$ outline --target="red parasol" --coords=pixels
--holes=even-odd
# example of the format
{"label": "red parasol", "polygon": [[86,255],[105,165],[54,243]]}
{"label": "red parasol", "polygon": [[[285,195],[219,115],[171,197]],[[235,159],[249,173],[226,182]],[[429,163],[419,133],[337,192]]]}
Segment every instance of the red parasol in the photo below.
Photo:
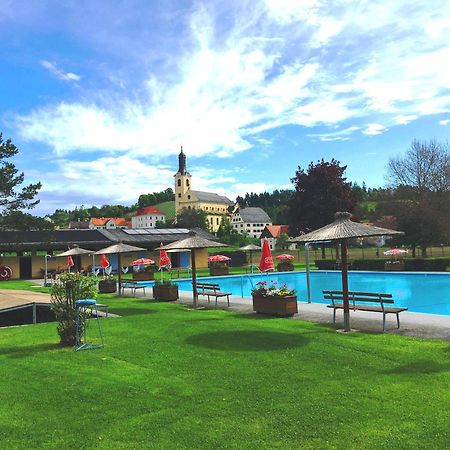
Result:
{"label": "red parasol", "polygon": [[101,264],[100,264],[103,269],[109,266],[110,264],[105,254],[102,254],[101,257]]}
{"label": "red parasol", "polygon": [[67,259],[67,265],[69,272],[71,268],[72,267],[74,266],[74,262],[72,256],[68,256]]}
{"label": "red parasol", "polygon": [[400,249],[397,248],[393,248],[391,249],[384,252],[383,251],[384,255],[396,256],[401,255],[408,253],[408,250]]}
{"label": "red parasol", "polygon": [[211,262],[223,262],[228,261],[232,258],[230,258],[224,255],[214,255],[209,257],[208,256],[208,261]]}
{"label": "red parasol", "polygon": [[159,266],[160,270],[163,268],[170,268],[171,266],[171,261],[168,255],[167,254],[166,250],[161,247],[163,247],[162,242],[160,246],[159,262]]}
{"label": "red parasol", "polygon": [[281,254],[275,257],[277,258],[275,259],[280,260],[293,260],[294,258],[294,256],[289,254]]}
{"label": "red parasol", "polygon": [[267,239],[264,239],[261,256],[259,267],[260,272],[266,272],[272,270],[274,270],[274,264],[271,252],[268,241]]}
{"label": "red parasol", "polygon": [[150,265],[155,263],[156,262],[152,260],[147,258],[141,258],[136,260],[135,260],[131,262],[132,267],[133,266],[144,265]]}

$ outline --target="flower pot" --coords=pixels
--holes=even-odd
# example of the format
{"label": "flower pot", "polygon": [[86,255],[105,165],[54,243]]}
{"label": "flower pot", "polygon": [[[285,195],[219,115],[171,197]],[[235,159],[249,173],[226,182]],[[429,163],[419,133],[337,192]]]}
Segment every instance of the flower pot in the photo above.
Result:
{"label": "flower pot", "polygon": [[262,297],[263,296],[252,295],[253,303],[253,309],[256,313],[272,315],[278,316],[285,317],[291,316],[298,313],[297,302],[297,295]]}
{"label": "flower pot", "polygon": [[100,280],[98,284],[98,289],[100,293],[115,293],[117,288],[115,280]]}
{"label": "flower pot", "polygon": [[229,270],[228,266],[224,267],[210,267],[210,276],[218,276],[227,275],[229,274]]}
{"label": "flower pot", "polygon": [[283,272],[288,271],[292,271],[294,270],[294,266],[291,262],[287,261],[283,261],[283,262],[278,263],[277,267],[277,271]]}
{"label": "flower pot", "polygon": [[403,262],[394,262],[392,263],[385,263],[384,270],[387,271],[403,271],[405,266]]}
{"label": "flower pot", "polygon": [[131,278],[135,281],[147,281],[154,280],[154,272],[133,272],[133,278]]}
{"label": "flower pot", "polygon": [[153,287],[153,297],[155,300],[164,301],[174,301],[178,299],[178,286],[176,285],[156,285],[154,286]]}

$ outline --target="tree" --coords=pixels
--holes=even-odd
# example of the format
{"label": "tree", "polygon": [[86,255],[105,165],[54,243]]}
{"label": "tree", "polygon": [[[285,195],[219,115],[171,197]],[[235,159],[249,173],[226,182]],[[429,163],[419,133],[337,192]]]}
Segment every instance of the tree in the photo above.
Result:
{"label": "tree", "polygon": [[207,215],[205,211],[198,209],[191,209],[183,208],[180,213],[176,217],[176,223],[177,227],[192,228],[200,228],[205,230],[209,230],[209,225],[207,219]]}
{"label": "tree", "polygon": [[17,147],[9,139],[4,142],[2,133],[0,133],[0,212],[7,213],[23,209],[30,209],[40,202],[34,199],[41,187],[41,183],[30,184],[22,187],[24,180],[24,173],[19,173],[18,169],[10,162],[4,161],[8,158],[15,156],[19,151]]}
{"label": "tree", "polygon": [[404,157],[398,156],[389,160],[388,167],[388,183],[392,186],[396,187],[401,186],[408,186],[413,188],[418,196],[421,196],[427,192],[444,192],[450,190],[450,159],[448,142],[446,145],[431,139],[428,143],[417,140],[413,140]]}
{"label": "tree", "polygon": [[322,159],[315,164],[310,163],[306,172],[300,166],[296,172],[295,177],[291,179],[296,189],[289,204],[289,228],[291,234],[298,235],[302,231],[307,232],[321,227],[333,221],[336,211],[346,211],[353,212],[356,205],[356,199],[352,189],[351,183],[347,182],[344,173],[347,166],[340,166],[340,162],[332,158],[331,162],[327,162]]}
{"label": "tree", "polygon": [[11,229],[24,231],[41,230],[47,230],[54,229],[54,223],[50,220],[45,218],[33,216],[33,215],[19,211],[13,211],[8,214],[0,216],[0,227],[6,229]]}
{"label": "tree", "polygon": [[442,144],[432,140],[427,143],[414,140],[403,158],[399,156],[390,160],[388,166],[388,176],[390,183],[395,189],[395,196],[398,200],[396,204],[395,212],[400,230],[404,231],[405,235],[402,239],[403,243],[411,245],[414,257],[417,245],[421,248],[422,256],[426,256],[427,247],[434,243],[444,242],[448,241],[448,212],[450,208],[450,158],[448,144]]}

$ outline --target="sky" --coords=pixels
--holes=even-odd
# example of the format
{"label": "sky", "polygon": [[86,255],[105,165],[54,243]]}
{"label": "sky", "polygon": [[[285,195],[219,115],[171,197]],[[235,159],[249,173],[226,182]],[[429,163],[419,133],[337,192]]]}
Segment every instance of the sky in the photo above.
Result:
{"label": "sky", "polygon": [[52,214],[56,209],[108,204],[134,205],[140,195],[173,187],[173,176],[178,167],[177,155],[183,145],[193,189],[217,192],[234,200],[238,194],[293,188],[291,180],[299,166],[305,170],[310,162],[335,159],[347,166],[346,179],[372,188],[386,186],[388,159],[405,153],[413,139],[447,142],[450,128],[450,2],[446,0],[423,1],[405,0],[386,1],[254,0],[191,1],[187,0],[64,0],[0,0],[0,131],[21,150],[12,162],[25,174],[26,183],[41,181],[40,203],[32,212],[38,215]]}

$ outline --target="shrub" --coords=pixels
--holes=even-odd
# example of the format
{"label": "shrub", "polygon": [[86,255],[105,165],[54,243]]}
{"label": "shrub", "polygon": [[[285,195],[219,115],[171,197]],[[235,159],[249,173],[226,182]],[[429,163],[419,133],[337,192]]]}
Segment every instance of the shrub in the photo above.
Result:
{"label": "shrub", "polygon": [[51,293],[52,309],[58,322],[57,331],[60,338],[60,344],[63,346],[73,346],[76,342],[76,314],[75,301],[86,298],[94,298],[97,293],[96,284],[97,286],[97,278],[84,276],[78,273],[62,273],[52,287]]}

